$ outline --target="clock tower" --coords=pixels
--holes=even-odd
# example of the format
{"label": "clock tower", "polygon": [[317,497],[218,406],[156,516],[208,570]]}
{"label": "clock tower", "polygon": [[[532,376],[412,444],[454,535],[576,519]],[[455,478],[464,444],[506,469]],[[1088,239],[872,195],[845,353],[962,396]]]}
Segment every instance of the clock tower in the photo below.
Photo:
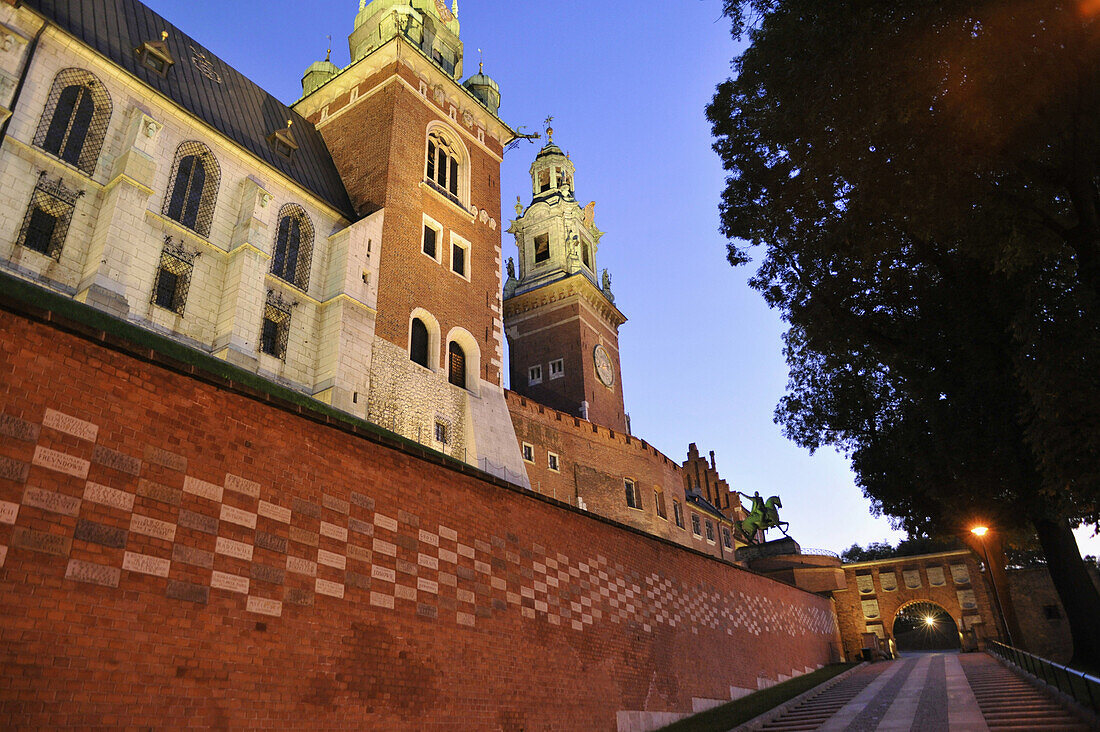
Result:
{"label": "clock tower", "polygon": [[621,432],[628,432],[622,392],[617,330],[627,319],[615,306],[607,270],[598,276],[597,255],[602,232],[594,224],[594,201],[582,209],[574,197],[574,164],[553,141],[553,129],[547,128],[548,141],[531,164],[532,199],[525,208],[517,197],[515,219],[508,230],[517,241],[519,269],[517,278],[513,261],[509,259],[507,280],[504,287],[504,324],[510,352],[510,389],[540,403]]}

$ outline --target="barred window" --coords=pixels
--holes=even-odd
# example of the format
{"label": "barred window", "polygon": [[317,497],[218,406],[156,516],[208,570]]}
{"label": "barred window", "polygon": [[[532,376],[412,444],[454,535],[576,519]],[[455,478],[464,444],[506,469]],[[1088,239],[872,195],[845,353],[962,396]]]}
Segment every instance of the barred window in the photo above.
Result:
{"label": "barred window", "polygon": [[220,169],[214,156],[206,146],[196,141],[188,141],[181,144],[177,150],[169,178],[169,189],[165,198],[163,214],[203,236],[209,236],[217,192],[220,182]]}
{"label": "barred window", "polygon": [[17,244],[59,261],[77,198],[82,195],[84,191],[74,191],[67,188],[60,178],[52,182],[47,180],[43,170],[33,191],[28,209],[23,222]]}
{"label": "barred window", "polygon": [[706,533],[706,537],[707,541],[711,542],[715,541],[714,527],[711,520],[707,519],[705,522]]}
{"label": "barred window", "polygon": [[451,341],[448,347],[449,361],[448,378],[450,383],[464,388],[467,386],[466,381],[466,357],[465,352],[457,342]]}
{"label": "barred window", "polygon": [[62,71],[56,76],[34,139],[34,145],[87,173],[92,176],[97,163],[112,112],[112,103],[109,93],[95,75],[83,69],[70,68]]}
{"label": "barred window", "polygon": [[264,315],[260,339],[260,349],[263,353],[285,360],[291,318],[290,305],[283,302],[280,298],[269,293],[268,301],[265,305]]}
{"label": "barred window", "polygon": [[152,293],[152,303],[183,316],[193,268],[193,262],[196,255],[189,253],[181,247],[172,246],[171,237],[167,237],[165,247],[162,251]]}
{"label": "barred window", "polygon": [[271,270],[274,275],[304,290],[308,289],[314,236],[314,231],[310,218],[299,204],[286,204],[280,210]]}

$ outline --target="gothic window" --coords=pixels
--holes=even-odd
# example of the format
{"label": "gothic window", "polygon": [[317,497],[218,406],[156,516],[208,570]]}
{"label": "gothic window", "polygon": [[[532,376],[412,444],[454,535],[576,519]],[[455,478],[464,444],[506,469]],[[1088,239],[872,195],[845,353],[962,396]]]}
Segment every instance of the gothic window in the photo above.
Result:
{"label": "gothic window", "polygon": [[549,238],[548,234],[541,234],[534,237],[534,260],[536,264],[546,261],[550,258]]}
{"label": "gothic window", "polygon": [[458,147],[439,131],[434,131],[428,134],[425,177],[438,191],[448,194],[456,199],[460,199],[460,179],[462,160]]}
{"label": "gothic window", "polygon": [[640,495],[636,484],[634,480],[627,478],[624,481],[624,485],[626,497],[626,501],[629,508],[637,509],[641,509]]}
{"label": "gothic window", "polygon": [[41,120],[34,138],[34,144],[89,175],[93,174],[105,136],[112,111],[112,102],[106,88],[93,74],[82,69],[70,68],[62,71],[56,76]]}
{"label": "gothic window", "polygon": [[32,193],[31,200],[20,231],[18,245],[31,249],[59,261],[76,201],[82,192],[70,191],[60,179],[54,182],[48,181],[43,170]]}
{"label": "gothic window", "polygon": [[460,345],[454,341],[450,341],[448,348],[448,379],[451,384],[465,388],[466,386],[466,356],[464,351]]}
{"label": "gothic window", "polygon": [[415,318],[412,320],[410,340],[410,359],[414,362],[429,369],[429,335],[428,328],[420,318]]}
{"label": "gothic window", "polygon": [[190,254],[181,248],[173,247],[169,241],[162,251],[153,287],[152,302],[159,307],[172,311],[179,315],[183,315],[193,269],[194,254]]}
{"label": "gothic window", "polygon": [[273,274],[303,290],[308,290],[314,234],[312,223],[302,206],[295,204],[285,204],[280,211],[271,270]]}
{"label": "gothic window", "polygon": [[283,302],[277,296],[273,298],[269,292],[268,300],[265,305],[260,341],[260,348],[261,352],[285,361],[291,319],[290,306]]}
{"label": "gothic window", "polygon": [[169,189],[166,196],[163,211],[164,215],[205,237],[209,235],[220,178],[220,169],[216,160],[208,148],[200,142],[186,141],[178,147],[169,178]]}

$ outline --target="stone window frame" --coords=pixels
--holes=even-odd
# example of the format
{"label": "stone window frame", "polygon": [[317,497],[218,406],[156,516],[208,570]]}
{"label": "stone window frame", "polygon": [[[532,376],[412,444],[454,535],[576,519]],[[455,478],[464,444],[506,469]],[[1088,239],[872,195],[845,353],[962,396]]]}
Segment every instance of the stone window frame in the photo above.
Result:
{"label": "stone window frame", "polygon": [[712,519],[707,518],[704,519],[706,540],[709,544],[716,544],[716,535]]}
{"label": "stone window frame", "polygon": [[[472,246],[471,242],[453,231],[450,231],[450,271],[457,276],[467,281],[471,281],[471,256]],[[464,267],[462,273],[455,268],[455,248],[462,250],[464,255],[463,258]]]}
{"label": "stone window frame", "polygon": [[[425,133],[424,174],[423,180],[432,190],[466,209],[470,198],[470,166],[471,156],[463,141],[460,133],[448,124],[438,120],[428,123]],[[439,162],[444,154],[447,162],[443,183],[440,183]]]}
{"label": "stone window frame", "polygon": [[699,514],[695,512],[691,512],[691,522],[692,526],[691,529],[693,536],[701,539],[703,537],[701,521]]}
{"label": "stone window frame", "polygon": [[643,509],[640,492],[636,481],[632,478],[628,477],[624,477],[623,481],[626,504],[629,509],[642,511]]}
{"label": "stone window frame", "polygon": [[[69,189],[60,177],[55,181],[48,181],[46,170],[39,173],[38,181],[33,190],[16,244],[59,262],[75,208],[76,201],[85,193]],[[36,222],[36,212],[40,212],[53,219],[53,226],[43,249],[29,242],[34,232],[32,225]],[[34,237],[33,241],[37,244],[38,238]]]}
{"label": "stone window frame", "polygon": [[665,501],[664,489],[660,486],[656,486],[654,489],[654,498],[655,512],[657,517],[667,522],[668,521],[667,508]]}
{"label": "stone window frame", "polygon": [[[89,176],[93,175],[103,146],[113,109],[113,104],[109,93],[99,78],[89,70],[78,68],[67,68],[60,71],[54,78],[43,113],[33,139],[34,146],[76,168]],[[92,105],[90,117],[84,121],[83,130],[76,130],[75,125],[78,121],[79,101],[85,97],[78,92],[77,104],[66,121],[57,116],[64,111],[59,106],[62,97],[69,88],[78,88],[86,94]],[[69,150],[75,132],[82,135],[79,146]],[[58,140],[56,123],[64,121],[64,130]]]}
{"label": "stone window frame", "polygon": [[451,382],[456,387],[463,388],[476,396],[480,394],[480,384],[482,364],[480,346],[471,333],[464,328],[456,326],[449,331],[446,338],[447,348],[447,366],[445,370],[450,380],[450,344],[455,343],[462,349],[464,358],[464,371],[465,381],[464,385],[460,386]]}
{"label": "stone window frame", "polygon": [[673,516],[675,525],[682,530],[686,530],[686,524],[684,519],[684,515],[682,503],[674,498],[673,500]]}
{"label": "stone window frame", "polygon": [[[195,232],[204,238],[209,237],[220,184],[221,170],[216,157],[208,146],[196,140],[186,140],[177,147],[168,179],[168,184],[162,210],[164,216]],[[176,198],[183,173],[181,169],[185,161],[193,157],[202,166],[203,176],[197,202],[193,200],[192,195],[196,163],[191,163],[183,191],[178,194],[183,198]],[[178,199],[180,206],[178,215],[171,215]],[[195,206],[193,213],[190,208],[194,201]]]}
{"label": "stone window frame", "polygon": [[[272,250],[271,273],[286,282],[304,292],[308,290],[311,273],[315,234],[312,221],[304,207],[296,203],[287,203],[280,208],[277,218],[276,232]],[[298,241],[293,262],[288,259],[292,230],[291,225],[297,223]]]}
{"label": "stone window frame", "polygon": [[[442,264],[443,235],[444,229],[443,225],[427,214],[422,214],[423,225],[420,251],[422,255],[432,260],[437,264]],[[431,229],[435,234],[434,242],[435,254],[433,255],[424,250],[427,240],[426,229]]]}
{"label": "stone window frame", "polygon": [[[426,310],[418,307],[410,313],[408,329],[409,337],[407,348],[410,361],[420,367],[433,372],[437,372],[440,361],[440,353],[441,335],[438,321],[433,314]],[[427,354],[427,364],[421,364],[413,358],[413,324],[415,320],[420,320],[425,327],[428,335]]]}
{"label": "stone window frame", "polygon": [[[194,260],[201,254],[189,252],[181,243],[173,243],[172,236],[165,236],[165,245],[162,249],[152,289],[150,300],[151,304],[174,313],[179,316],[183,317],[194,268]],[[161,288],[167,282],[172,285],[171,299],[167,303],[161,301],[161,295],[167,292]],[[163,279],[167,275],[175,278],[174,282]]]}
{"label": "stone window frame", "polygon": [[291,322],[291,311],[294,305],[284,300],[279,294],[269,290],[264,309],[258,349],[263,354],[285,361],[288,348],[289,334]]}
{"label": "stone window frame", "polygon": [[521,456],[524,462],[535,464],[534,453],[534,446],[530,443],[522,442],[521,447]]}
{"label": "stone window frame", "polygon": [[551,472],[560,473],[560,456],[556,453],[548,450],[547,455],[547,460],[548,468]]}
{"label": "stone window frame", "polygon": [[549,379],[552,380],[564,377],[565,374],[564,369],[564,358],[558,358],[549,362]]}
{"label": "stone window frame", "polygon": [[541,384],[543,380],[542,367],[540,363],[529,367],[528,370],[528,385],[531,386]]}

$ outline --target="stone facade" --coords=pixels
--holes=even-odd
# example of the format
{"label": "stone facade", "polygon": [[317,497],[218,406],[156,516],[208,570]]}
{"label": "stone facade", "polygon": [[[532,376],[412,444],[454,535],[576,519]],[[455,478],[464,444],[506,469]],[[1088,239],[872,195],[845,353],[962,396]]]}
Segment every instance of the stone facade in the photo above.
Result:
{"label": "stone facade", "polygon": [[[1072,657],[1073,643],[1064,609],[1046,567],[1006,570],[1010,595],[1023,637],[1013,639],[1016,645],[1038,656],[1060,663],[1067,663]],[[1089,573],[1094,585],[1100,590],[1100,572],[1091,567]]]}

